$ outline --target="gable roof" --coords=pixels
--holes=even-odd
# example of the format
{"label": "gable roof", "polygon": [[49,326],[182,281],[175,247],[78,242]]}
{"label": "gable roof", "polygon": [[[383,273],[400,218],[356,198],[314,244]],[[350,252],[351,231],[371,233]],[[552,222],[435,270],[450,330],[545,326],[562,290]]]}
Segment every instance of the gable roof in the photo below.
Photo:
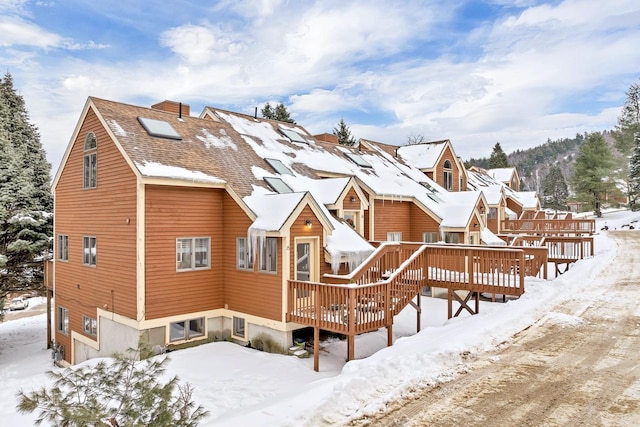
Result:
{"label": "gable roof", "polygon": [[398,154],[404,161],[421,170],[429,170],[434,169],[448,146],[451,150],[454,157],[456,157],[450,141],[448,139],[442,140],[402,146],[398,148]]}

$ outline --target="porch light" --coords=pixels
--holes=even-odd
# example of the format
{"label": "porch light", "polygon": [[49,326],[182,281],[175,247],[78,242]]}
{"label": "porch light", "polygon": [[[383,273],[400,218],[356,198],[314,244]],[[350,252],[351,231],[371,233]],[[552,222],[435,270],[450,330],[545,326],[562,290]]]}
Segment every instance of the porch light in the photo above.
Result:
{"label": "porch light", "polygon": [[355,202],[356,200],[355,196],[351,196],[350,198],[350,202]]}
{"label": "porch light", "polygon": [[476,228],[478,228],[479,223],[478,225],[478,223],[473,223],[473,227]]}
{"label": "porch light", "polygon": [[307,219],[305,222],[306,229],[307,228],[311,229],[313,224],[312,221],[309,219]]}

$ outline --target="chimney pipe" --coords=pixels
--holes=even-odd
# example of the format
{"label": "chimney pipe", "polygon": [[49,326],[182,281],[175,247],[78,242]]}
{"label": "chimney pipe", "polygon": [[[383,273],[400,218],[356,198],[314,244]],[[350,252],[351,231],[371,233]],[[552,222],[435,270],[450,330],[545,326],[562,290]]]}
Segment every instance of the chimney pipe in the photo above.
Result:
{"label": "chimney pipe", "polygon": [[179,119],[182,119],[182,102],[179,102]]}
{"label": "chimney pipe", "polygon": [[255,107],[254,118],[257,119],[258,108],[257,106]]}

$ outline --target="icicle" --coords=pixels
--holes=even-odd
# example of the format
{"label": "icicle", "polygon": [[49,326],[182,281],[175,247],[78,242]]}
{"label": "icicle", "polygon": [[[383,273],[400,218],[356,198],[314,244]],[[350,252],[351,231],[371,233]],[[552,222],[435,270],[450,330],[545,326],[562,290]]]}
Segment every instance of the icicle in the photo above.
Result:
{"label": "icicle", "polygon": [[249,254],[251,262],[253,262],[255,258],[255,253],[261,253],[264,247],[266,240],[266,235],[267,231],[263,229],[259,229],[250,227],[247,234],[247,247]]}

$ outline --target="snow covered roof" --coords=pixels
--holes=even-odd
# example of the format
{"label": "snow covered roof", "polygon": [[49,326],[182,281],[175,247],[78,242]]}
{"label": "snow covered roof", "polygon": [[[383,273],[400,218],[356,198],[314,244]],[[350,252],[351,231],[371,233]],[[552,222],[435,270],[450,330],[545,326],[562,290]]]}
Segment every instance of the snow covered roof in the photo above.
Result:
{"label": "snow covered roof", "polygon": [[437,162],[447,145],[448,140],[442,140],[440,141],[436,141],[424,143],[408,145],[398,147],[397,152],[398,154],[404,161],[421,170],[434,168]]}
{"label": "snow covered roof", "polygon": [[510,182],[512,177],[516,170],[513,166],[508,168],[503,168],[487,169],[487,173],[498,181],[507,183]]}

